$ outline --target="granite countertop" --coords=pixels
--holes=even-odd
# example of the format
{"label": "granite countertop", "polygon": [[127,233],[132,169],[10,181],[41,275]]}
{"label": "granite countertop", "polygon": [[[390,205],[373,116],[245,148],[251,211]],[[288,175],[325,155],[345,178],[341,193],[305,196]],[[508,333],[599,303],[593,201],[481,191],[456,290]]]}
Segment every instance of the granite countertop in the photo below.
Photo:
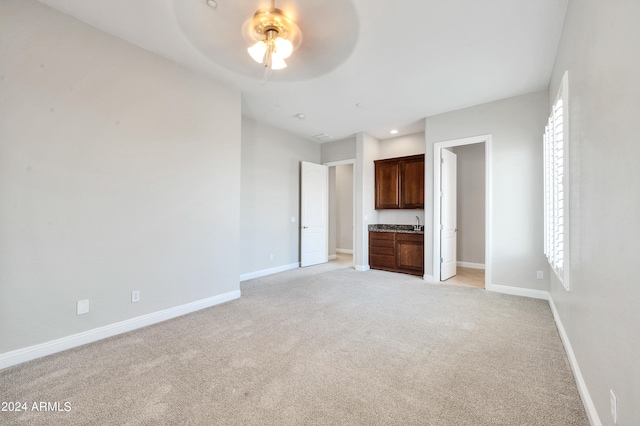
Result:
{"label": "granite countertop", "polygon": [[403,233],[420,234],[424,234],[424,226],[420,224],[420,230],[416,230],[414,225],[403,225],[381,224],[373,224],[368,226],[368,230],[371,232],[388,232]]}

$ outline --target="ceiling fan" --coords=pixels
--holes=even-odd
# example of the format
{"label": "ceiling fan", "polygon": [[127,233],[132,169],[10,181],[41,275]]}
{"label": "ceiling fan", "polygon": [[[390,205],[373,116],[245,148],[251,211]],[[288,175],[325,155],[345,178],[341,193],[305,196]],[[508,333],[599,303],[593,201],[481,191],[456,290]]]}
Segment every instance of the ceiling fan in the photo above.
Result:
{"label": "ceiling fan", "polygon": [[247,50],[252,59],[266,68],[263,83],[267,81],[272,70],[279,70],[288,66],[285,60],[290,57],[294,50],[298,48],[302,41],[302,33],[294,21],[286,15],[284,11],[275,7],[275,0],[271,0],[270,7],[258,9],[250,19],[244,25],[245,30],[252,45]]}

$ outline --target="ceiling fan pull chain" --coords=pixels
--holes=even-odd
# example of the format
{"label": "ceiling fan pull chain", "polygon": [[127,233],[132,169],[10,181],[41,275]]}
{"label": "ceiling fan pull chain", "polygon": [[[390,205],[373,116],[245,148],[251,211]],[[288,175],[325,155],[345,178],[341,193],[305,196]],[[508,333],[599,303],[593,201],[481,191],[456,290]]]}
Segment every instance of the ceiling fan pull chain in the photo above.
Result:
{"label": "ceiling fan pull chain", "polygon": [[267,49],[265,53],[264,60],[264,67],[271,67],[272,58],[273,48],[270,42],[268,42],[267,45]]}
{"label": "ceiling fan pull chain", "polygon": [[260,83],[261,86],[265,85],[269,80],[270,79],[272,74],[272,70],[270,67],[266,66],[264,68],[264,72],[263,77]]}

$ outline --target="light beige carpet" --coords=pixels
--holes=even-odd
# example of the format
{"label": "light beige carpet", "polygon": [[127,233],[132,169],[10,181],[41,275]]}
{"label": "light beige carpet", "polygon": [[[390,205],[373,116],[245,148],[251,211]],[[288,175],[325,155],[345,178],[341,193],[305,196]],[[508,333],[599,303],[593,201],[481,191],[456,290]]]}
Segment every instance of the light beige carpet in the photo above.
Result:
{"label": "light beige carpet", "polygon": [[443,284],[431,285],[415,277],[378,271],[357,272],[338,261],[325,265],[291,271],[242,283],[242,299],[159,324],[0,371],[1,401],[37,401],[69,403],[71,411],[0,413],[0,424],[35,425],[124,425],[188,424],[209,425],[387,424],[445,425],[588,425],[585,413],[547,302],[491,293],[480,289]]}

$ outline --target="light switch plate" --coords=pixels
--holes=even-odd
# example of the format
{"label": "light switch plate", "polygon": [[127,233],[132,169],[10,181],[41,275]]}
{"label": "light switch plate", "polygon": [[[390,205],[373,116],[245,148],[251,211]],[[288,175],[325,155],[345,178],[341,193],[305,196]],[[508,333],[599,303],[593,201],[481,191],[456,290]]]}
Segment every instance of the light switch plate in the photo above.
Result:
{"label": "light switch plate", "polygon": [[84,314],[89,312],[89,301],[90,300],[87,299],[83,300],[77,301],[77,315],[79,315]]}

